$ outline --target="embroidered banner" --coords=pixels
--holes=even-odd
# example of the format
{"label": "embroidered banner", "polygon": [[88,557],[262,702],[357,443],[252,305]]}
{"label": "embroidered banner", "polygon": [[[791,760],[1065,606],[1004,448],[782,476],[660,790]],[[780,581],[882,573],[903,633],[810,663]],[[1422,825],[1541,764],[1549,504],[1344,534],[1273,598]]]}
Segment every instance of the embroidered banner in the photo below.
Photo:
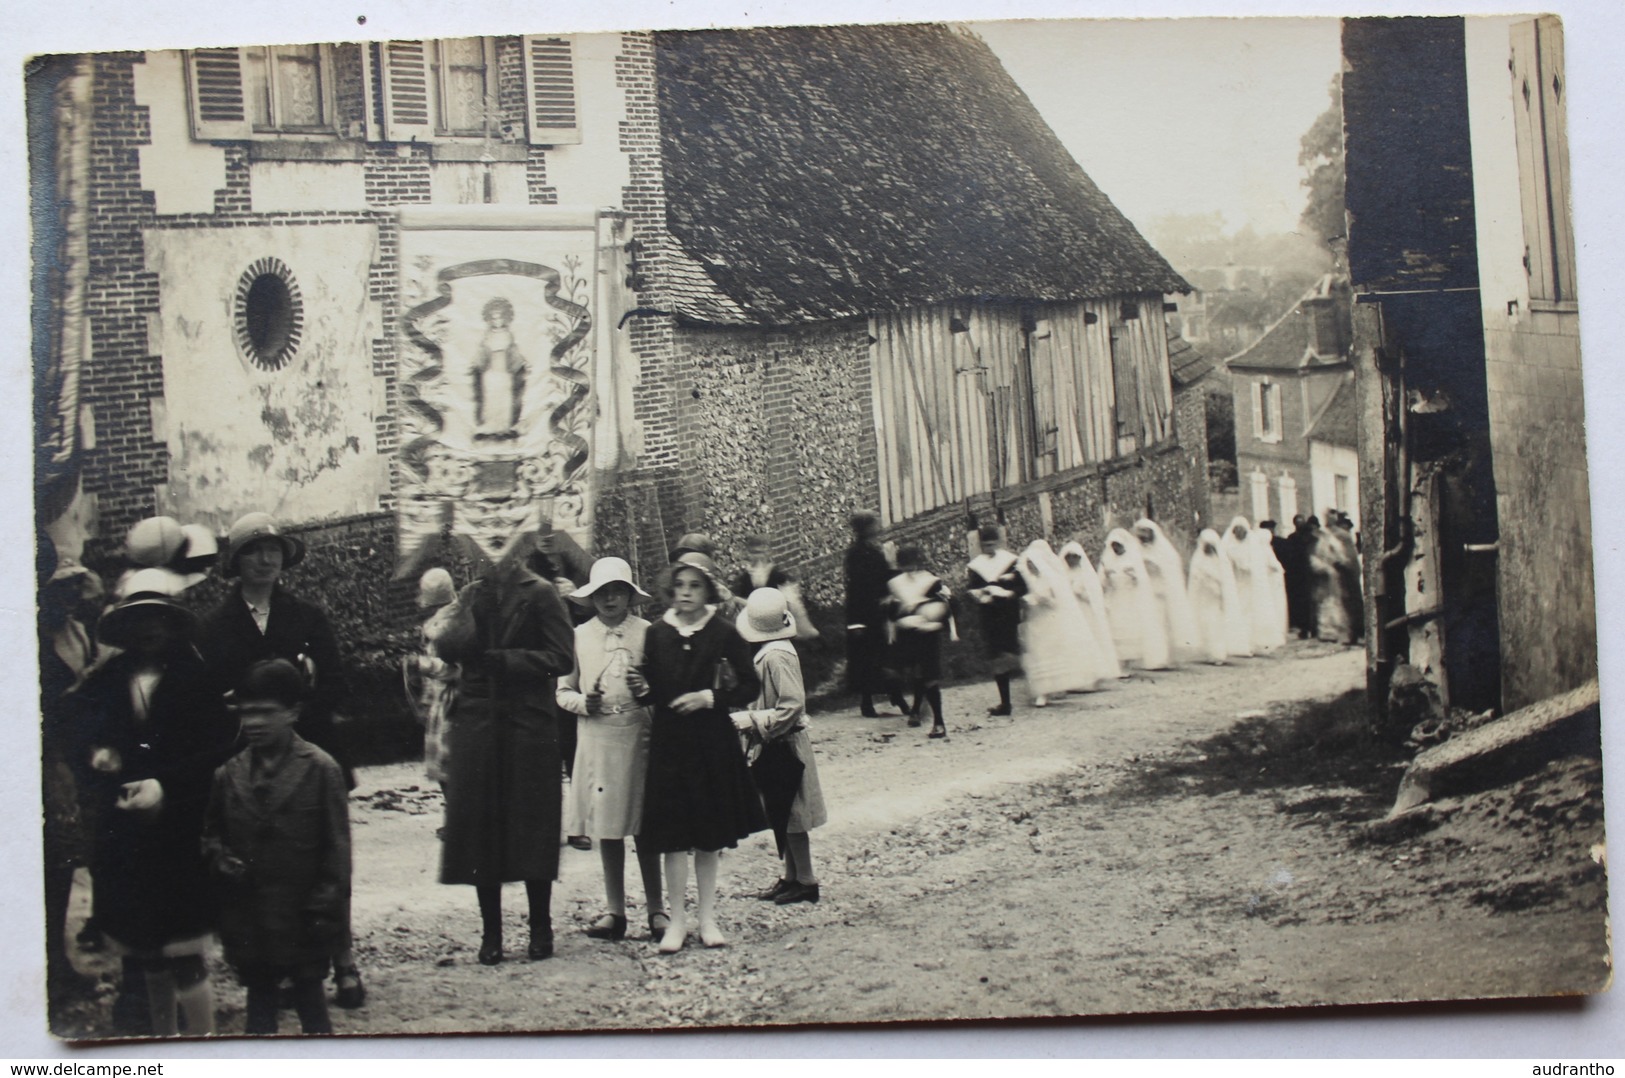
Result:
{"label": "embroidered banner", "polygon": [[591,547],[591,395],[594,352],[595,219],[548,208],[513,209],[499,216],[474,212],[498,207],[403,211],[401,236],[400,473],[398,492],[401,567],[407,570],[445,531],[470,538],[495,561],[523,534],[554,528],[569,533],[583,548]]}

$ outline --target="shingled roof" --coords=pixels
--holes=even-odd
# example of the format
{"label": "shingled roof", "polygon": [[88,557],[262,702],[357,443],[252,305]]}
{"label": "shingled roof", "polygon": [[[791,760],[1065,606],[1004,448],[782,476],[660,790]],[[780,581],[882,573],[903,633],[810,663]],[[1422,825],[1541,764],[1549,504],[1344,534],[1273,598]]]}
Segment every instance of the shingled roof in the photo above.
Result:
{"label": "shingled roof", "polygon": [[717,288],[709,297],[690,273],[674,302],[680,315],[702,321],[786,324],[896,310],[968,297],[1062,300],[1141,292],[1183,292],[1190,288],[1079,167],[985,43],[965,32],[938,25],[792,28],[658,33],[655,42],[668,222],[679,245]]}

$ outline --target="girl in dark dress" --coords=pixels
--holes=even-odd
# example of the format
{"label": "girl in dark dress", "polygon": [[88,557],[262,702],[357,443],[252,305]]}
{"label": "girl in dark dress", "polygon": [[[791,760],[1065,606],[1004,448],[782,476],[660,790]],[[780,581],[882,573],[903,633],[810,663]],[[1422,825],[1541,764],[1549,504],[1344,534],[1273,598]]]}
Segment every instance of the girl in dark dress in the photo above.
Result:
{"label": "girl in dark dress", "polygon": [[996,525],[985,525],[979,531],[981,554],[968,565],[968,594],[980,605],[980,626],[989,665],[994,675],[999,695],[999,705],[988,710],[990,715],[1003,716],[1012,714],[1010,685],[1014,676],[1021,668],[1020,624],[1025,583],[1017,568],[1018,556],[1004,547],[1001,529]]}
{"label": "girl in dark dress", "polygon": [[671,923],[659,945],[662,954],[680,951],[690,930],[685,901],[692,850],[697,894],[697,928],[706,947],[726,944],[715,918],[718,851],[736,847],[738,840],[769,827],[730,716],[730,711],[750,706],[760,691],[751,648],[715,609],[721,596],[715,565],[704,554],[685,554],[672,568],[662,589],[670,608],[648,631],[642,667],[628,676],[628,685],[638,698],[654,707],[642,831],[637,841],[664,855]]}
{"label": "girl in dark dress", "polygon": [[922,551],[917,547],[905,546],[898,551],[899,573],[889,581],[890,596],[889,601],[895,633],[894,656],[905,690],[913,694],[914,702],[909,711],[908,726],[921,726],[924,707],[931,707],[933,722],[929,737],[942,740],[947,734],[942,707],[941,684],[942,675],[941,652],[944,639],[949,635],[951,594],[941,580],[924,567]]}

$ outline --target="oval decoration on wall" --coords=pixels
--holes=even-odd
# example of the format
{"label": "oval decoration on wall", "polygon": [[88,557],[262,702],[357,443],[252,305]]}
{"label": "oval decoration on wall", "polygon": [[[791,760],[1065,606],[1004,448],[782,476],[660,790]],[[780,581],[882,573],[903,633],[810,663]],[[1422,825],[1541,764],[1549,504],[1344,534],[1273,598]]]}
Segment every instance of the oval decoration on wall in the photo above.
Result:
{"label": "oval decoration on wall", "polygon": [[235,291],[234,330],[239,349],[246,358],[261,370],[274,372],[285,367],[298,351],[303,325],[303,305],[300,289],[289,267],[278,258],[266,257],[255,261],[241,274]]}

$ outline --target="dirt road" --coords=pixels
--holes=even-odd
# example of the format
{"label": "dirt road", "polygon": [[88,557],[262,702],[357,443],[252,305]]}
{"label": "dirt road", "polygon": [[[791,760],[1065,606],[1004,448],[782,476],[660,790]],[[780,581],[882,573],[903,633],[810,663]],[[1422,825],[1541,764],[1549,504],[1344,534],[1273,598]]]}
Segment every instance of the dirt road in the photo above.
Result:
{"label": "dirt road", "polygon": [[[1444,806],[1429,833],[1371,839],[1366,825],[1383,814],[1399,778],[1396,761],[1345,752],[1324,732],[1277,737],[1273,718],[1359,688],[1364,678],[1358,651],[1298,643],[1279,656],[1144,676],[1040,710],[1019,706],[1014,718],[985,718],[991,687],[969,685],[946,692],[950,739],[934,743],[899,719],[863,720],[853,712],[816,715],[813,730],[832,822],[812,836],[824,901],[782,908],[747,897],[776,878],[771,836],[759,836],[723,859],[721,918],[730,946],[658,956],[633,909],[634,940],[602,944],[580,935],[602,903],[597,854],[567,850],[554,904],[556,959],[477,966],[478,922],[471,890],[435,884],[440,798],[415,765],[366,769],[354,798],[357,951],[370,986],[366,1008],[333,1014],[339,1033],[587,1029],[1123,1013],[1596,990],[1608,976],[1603,918],[1600,775],[1582,760],[1558,765],[1527,788]],[[221,978],[221,1031],[241,1030],[241,989]],[[508,895],[510,952],[522,950],[521,893]]]}

